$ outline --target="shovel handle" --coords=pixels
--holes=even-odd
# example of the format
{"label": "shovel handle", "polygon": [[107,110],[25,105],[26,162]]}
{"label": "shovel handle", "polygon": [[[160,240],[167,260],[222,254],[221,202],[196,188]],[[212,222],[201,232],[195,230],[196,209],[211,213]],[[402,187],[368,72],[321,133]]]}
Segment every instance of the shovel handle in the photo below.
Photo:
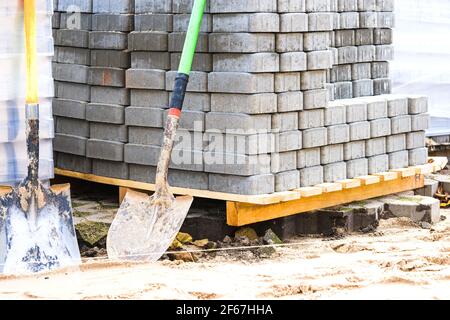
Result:
{"label": "shovel handle", "polygon": [[164,139],[156,174],[156,192],[166,191],[167,183],[167,177],[174,143],[184,102],[187,87],[189,80],[189,76],[191,71],[203,18],[204,11],[206,6],[206,0],[195,0],[184,45],[179,68],[175,81],[173,94],[170,103],[170,108],[164,134]]}
{"label": "shovel handle", "polygon": [[37,59],[36,60],[37,53],[37,46],[36,35],[37,31],[36,24],[36,5],[35,0],[24,0],[24,27],[26,42],[26,63],[27,67],[26,90],[26,101],[27,105],[38,105],[38,92]]}

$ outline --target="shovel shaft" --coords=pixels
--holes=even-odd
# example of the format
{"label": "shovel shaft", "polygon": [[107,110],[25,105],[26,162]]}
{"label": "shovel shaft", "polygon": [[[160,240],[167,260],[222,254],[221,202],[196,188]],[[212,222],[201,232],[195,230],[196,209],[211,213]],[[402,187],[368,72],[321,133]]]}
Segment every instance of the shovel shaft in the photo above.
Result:
{"label": "shovel shaft", "polygon": [[206,0],[195,0],[193,7],[188,29],[184,45],[179,68],[175,81],[174,88],[170,104],[170,110],[165,129],[163,144],[157,170],[156,179],[156,192],[160,193],[167,190],[162,190],[167,187],[167,177],[174,143],[184,102],[187,87],[197,44],[206,4]]}
{"label": "shovel shaft", "polygon": [[28,165],[28,180],[32,183],[33,187],[38,185],[39,158],[39,110],[37,104],[26,104],[26,118],[27,124],[26,128],[27,132],[26,133],[27,139],[26,143],[27,147]]}

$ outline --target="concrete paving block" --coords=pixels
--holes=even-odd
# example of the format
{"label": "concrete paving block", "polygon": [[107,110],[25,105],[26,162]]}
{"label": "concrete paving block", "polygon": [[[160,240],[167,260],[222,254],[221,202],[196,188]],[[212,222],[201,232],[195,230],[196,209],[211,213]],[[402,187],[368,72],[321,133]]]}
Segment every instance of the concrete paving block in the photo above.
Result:
{"label": "concrete paving block", "polygon": [[162,52],[168,51],[169,47],[168,32],[152,31],[147,32],[132,32],[128,34],[128,49],[131,51],[164,51]]}
{"label": "concrete paving block", "polygon": [[134,14],[134,31],[158,31],[173,32],[173,14],[155,13],[150,14]]}
{"label": "concrete paving block", "polygon": [[424,96],[408,96],[408,111],[410,115],[420,114],[423,113],[427,113],[428,111],[428,98]]}
{"label": "concrete paving block", "polygon": [[[169,107],[169,92],[158,90],[150,90],[134,89],[130,89],[130,105],[137,107],[149,107],[160,108],[165,109]],[[186,101],[190,100],[189,99],[190,93],[187,93],[186,97]]]}
{"label": "concrete paving block", "polygon": [[429,197],[413,196],[408,197],[390,196],[381,200],[385,203],[385,210],[397,217],[406,217],[411,218],[412,221],[417,222],[437,223],[440,222],[440,201],[437,199]]}
{"label": "concrete paving block", "polygon": [[58,116],[77,119],[86,119],[86,102],[72,100],[53,98],[53,115]]}
{"label": "concrete paving block", "polygon": [[222,112],[241,113],[252,114],[275,113],[277,112],[277,95],[272,93],[254,94],[238,94],[216,93],[211,94],[211,111],[216,112]]}
{"label": "concrete paving block", "polygon": [[327,126],[331,126],[335,125],[344,124],[347,122],[347,107],[343,104],[338,101],[334,101],[329,103],[328,108],[324,108],[325,117],[325,121],[324,125]]}
{"label": "concrete paving block", "polygon": [[138,13],[171,13],[172,9],[172,0],[165,1],[157,0],[135,0],[135,12]]}
{"label": "concrete paving block", "polygon": [[244,13],[249,12],[277,12],[277,0],[252,0],[248,1],[236,0],[232,0],[225,2],[218,0],[210,0],[210,13],[236,13],[240,12]]}
{"label": "concrete paving block", "polygon": [[337,48],[338,59],[337,64],[347,64],[356,63],[357,61],[357,56],[358,52],[357,47],[353,46],[349,46],[345,47],[341,47]]}
{"label": "concrete paving block", "polygon": [[301,75],[300,79],[301,89],[302,91],[318,89],[323,89],[325,88],[326,80],[326,71],[324,70],[317,70],[315,71],[310,71],[302,72]]}
{"label": "concrete paving block", "polygon": [[381,95],[390,94],[392,91],[392,80],[389,78],[384,78],[380,79],[375,79],[373,80],[374,88],[374,95]]}
{"label": "concrete paving block", "polygon": [[408,99],[406,96],[394,95],[385,95],[384,98],[386,98],[388,106],[388,117],[392,118],[397,116],[406,115],[408,114]]}
{"label": "concrete paving block", "polygon": [[278,113],[279,112],[286,112],[299,111],[303,110],[303,93],[300,91],[293,91],[291,92],[285,92],[277,94]]}
{"label": "concrete paving block", "polygon": [[83,173],[92,173],[92,159],[89,159],[83,156],[76,156],[76,155],[57,152],[55,157],[56,161],[56,167],[60,169],[73,171]]}
{"label": "concrete paving block", "polygon": [[276,73],[274,76],[274,88],[276,93],[291,92],[296,92],[301,90],[301,73],[299,72],[291,72],[287,73]]}
{"label": "concrete paving block", "polygon": [[53,29],[62,29],[81,30],[88,31],[92,30],[92,13],[74,12],[54,12],[54,18],[58,13],[59,15],[60,24],[58,28],[53,27]]}
{"label": "concrete paving block", "polygon": [[306,12],[330,12],[331,10],[331,5],[330,0],[306,0],[306,4],[305,9],[306,7]]}
{"label": "concrete paving block", "polygon": [[371,63],[357,63],[351,65],[351,80],[353,80],[370,79],[372,75],[371,74]]}
{"label": "concrete paving block", "polygon": [[86,107],[86,120],[93,122],[99,122],[113,124],[124,124],[125,120],[125,107],[120,105],[100,104],[93,103],[89,103]]}
{"label": "concrete paving block", "polygon": [[366,121],[363,121],[359,122],[349,123],[350,129],[350,141],[354,141],[365,140],[369,139],[371,135],[371,129],[370,122]]}
{"label": "concrete paving block", "polygon": [[417,132],[411,132],[406,134],[406,147],[408,150],[425,147],[425,141],[426,137],[424,131],[419,131]]}
{"label": "concrete paving block", "polygon": [[210,92],[229,93],[246,93],[250,94],[257,93],[270,93],[274,92],[274,74],[256,74],[233,72],[213,72],[208,74],[208,89]]}
{"label": "concrete paving block", "polygon": [[317,166],[313,167],[310,167],[304,168],[300,170],[300,186],[303,187],[309,187],[314,186],[320,184],[324,182],[324,168],[321,166]]}
{"label": "concrete paving block", "polygon": [[415,190],[415,194],[418,195],[420,195],[426,197],[434,197],[438,191],[439,183],[438,181],[430,179],[425,179],[425,184],[423,188],[417,189]]}
{"label": "concrete paving block", "polygon": [[399,151],[391,153],[389,153],[389,169],[400,169],[405,168],[409,166],[409,152],[406,150],[402,150],[404,151]]}
{"label": "concrete paving block", "polygon": [[92,30],[95,31],[111,31],[111,30],[123,32],[129,32],[133,30],[134,20],[134,14],[112,14],[109,12],[105,14],[96,14],[92,15]]}
{"label": "concrete paving block", "polygon": [[[205,113],[201,111],[190,111],[186,110],[184,111],[183,112],[183,116],[180,118],[179,127],[181,129],[192,131],[195,131],[204,132],[205,128]],[[166,124],[169,111],[170,110],[165,110],[163,117],[164,124],[165,122]]]}
{"label": "concrete paving block", "polygon": [[56,46],[72,47],[83,48],[89,48],[89,31],[81,30],[61,29],[56,31],[55,37],[54,41]]}
{"label": "concrete paving block", "polygon": [[[276,13],[257,13],[245,14],[240,13],[236,14],[215,14],[213,17],[213,21],[212,32],[233,32],[266,33],[272,32],[276,33],[280,31],[280,16]],[[191,15],[186,15],[188,20]],[[187,29],[181,30],[175,30],[178,31],[186,31]],[[203,32],[211,32],[210,30]],[[177,18],[178,14],[174,17]]]}
{"label": "concrete paving block", "polygon": [[319,166],[321,163],[321,148],[311,148],[309,149],[302,149],[298,151],[297,156],[297,166],[300,170],[301,169],[308,167],[312,167]]}
{"label": "concrete paving block", "polygon": [[104,50],[90,50],[91,54],[91,66],[104,67],[110,67],[117,68],[126,69],[130,67],[130,55],[128,51]]}
{"label": "concrete paving block", "polygon": [[247,132],[253,133],[258,132],[269,132],[272,128],[272,118],[270,114],[252,115],[243,114],[237,113],[228,113],[210,112],[206,114],[206,130],[214,130],[218,132],[222,132],[239,133],[243,134]]}
{"label": "concrete paving block", "polygon": [[335,65],[331,70],[331,79],[330,77],[331,82],[336,82],[351,81],[352,79],[352,65],[348,64],[344,65]]}
{"label": "concrete paving block", "polygon": [[103,86],[118,87],[125,87],[125,70],[118,68],[96,67],[90,67],[89,70],[88,84],[93,85]]}
{"label": "concrete paving block", "polygon": [[334,33],[334,46],[336,47],[340,47],[355,46],[356,44],[356,34],[355,30],[335,30]]}
{"label": "concrete paving block", "polygon": [[366,157],[370,157],[378,155],[385,154],[387,151],[387,144],[386,137],[381,137],[379,138],[374,138],[367,140],[366,141]]}
{"label": "concrete paving block", "polygon": [[303,133],[303,148],[313,148],[327,145],[328,143],[328,132],[327,128],[314,128],[312,129],[304,130]]}
{"label": "concrete paving block", "polygon": [[307,32],[308,30],[308,15],[304,13],[287,13],[283,14],[280,14],[280,32],[284,32],[288,33],[289,32]]}
{"label": "concrete paving block", "polygon": [[389,169],[389,157],[386,153],[382,155],[374,156],[368,158],[369,172],[367,173],[372,174],[387,172]]}
{"label": "concrete paving block", "polygon": [[416,148],[418,149],[413,149],[409,150],[409,165],[411,166],[422,165],[427,163],[428,161],[428,148]]}
{"label": "concrete paving block", "polygon": [[355,44],[356,46],[369,45],[373,45],[374,43],[374,34],[373,29],[358,29],[356,30],[355,31]]}
{"label": "concrete paving block", "polygon": [[167,52],[150,52],[141,51],[137,52],[131,52],[131,69],[154,69],[167,70],[171,69],[171,55]]}
{"label": "concrete paving block", "polygon": [[[204,151],[234,154],[254,155],[265,154],[276,152],[277,143],[280,143],[275,134],[269,133],[255,133],[246,135],[244,134],[239,134],[227,133],[227,134],[216,132],[205,132],[204,137],[205,146]],[[301,140],[299,140],[299,141],[301,145]]]}
{"label": "concrete paving block", "polygon": [[377,12],[371,11],[363,11],[365,12],[360,12],[360,19],[359,17],[360,24],[360,28],[368,29],[371,28],[377,28],[379,27],[378,14]]}
{"label": "concrete paving block", "polygon": [[371,132],[371,138],[375,138],[387,136],[391,135],[391,120],[388,118],[381,118],[383,119],[378,119],[371,121],[370,120]]}
{"label": "concrete paving block", "polygon": [[[276,72],[280,71],[280,56],[275,53],[257,53],[253,54],[213,54],[213,71],[218,72],[248,72],[253,73],[272,72]],[[306,67],[306,61],[304,57],[304,64]],[[287,62],[285,60],[282,64]],[[293,63],[298,61],[294,60]],[[281,61],[283,61],[282,57]]]}
{"label": "concrete paving block", "polygon": [[[211,72],[213,71],[213,56],[212,54],[204,53],[196,53],[192,66],[192,71],[196,71]],[[170,69],[173,70],[178,70],[181,59],[181,53],[176,52],[178,53],[171,53],[170,56]]]}
{"label": "concrete paving block", "polygon": [[287,52],[300,52],[304,50],[303,41],[304,38],[303,33],[277,33],[276,36],[276,52],[280,53]]}
{"label": "concrete paving block", "polygon": [[328,105],[328,93],[327,89],[319,89],[315,90],[311,90],[305,91],[303,92],[304,102],[304,109],[306,110],[322,108],[326,108]]}
{"label": "concrete paving block", "polygon": [[392,44],[393,42],[393,30],[391,29],[385,28],[383,29],[374,29],[374,44],[377,45],[381,45]]}
{"label": "concrete paving block", "polygon": [[332,14],[328,12],[316,12],[312,13],[308,13],[308,27],[307,31],[332,31],[334,26],[333,14]]}
{"label": "concrete paving block", "polygon": [[383,78],[388,78],[389,76],[389,70],[390,70],[389,66],[389,62],[372,62],[371,65],[371,69],[372,79]]}
{"label": "concrete paving block", "polygon": [[394,134],[396,135],[391,135],[387,137],[386,146],[386,151],[389,153],[405,150],[406,148],[406,135],[404,134]]}
{"label": "concrete paving block", "polygon": [[134,0],[92,0],[92,12],[95,13],[134,13],[134,7],[135,3]]}
{"label": "concrete paving block", "polygon": [[408,132],[412,131],[412,120],[411,116],[407,115],[403,115],[405,116],[399,116],[391,118],[391,122],[392,134],[408,133]]}
{"label": "concrete paving block", "polygon": [[[186,37],[186,33],[182,32],[171,32],[168,37],[168,48],[169,52],[182,52]],[[196,53],[208,53],[209,47],[209,33],[200,33],[199,36],[197,45],[196,49]],[[160,50],[163,51],[168,51],[166,50]]]}
{"label": "concrete paving block", "polygon": [[332,53],[328,50],[323,50],[321,51],[317,51],[307,52],[307,69],[310,70],[328,69],[332,67],[333,63]]}
{"label": "concrete paving block", "polygon": [[[177,14],[173,16],[173,31],[178,32],[187,32],[191,14]],[[213,16],[209,14],[205,13],[203,16],[202,23],[200,27],[200,32],[205,32],[205,33],[214,31],[213,30]]]}
{"label": "concrete paving block", "polygon": [[85,48],[63,47],[55,47],[55,54],[54,58],[56,62],[61,63],[73,64],[82,65],[90,65],[90,50]]}
{"label": "concrete paving block", "polygon": [[378,12],[378,27],[381,28],[389,28],[391,29],[395,27],[395,17],[393,12]]}
{"label": "concrete paving block", "polygon": [[56,133],[66,134],[76,136],[89,138],[89,124],[87,121],[79,119],[73,119],[69,118],[57,117],[56,120],[56,127],[55,129]]}
{"label": "concrete paving block", "polygon": [[166,90],[166,73],[164,70],[148,69],[127,69],[126,72],[126,87],[132,89],[141,89],[162,90]]}
{"label": "concrete paving block", "polygon": [[336,125],[327,127],[328,133],[328,143],[331,144],[336,144],[345,143],[350,141],[350,126],[346,124],[339,124],[341,125]]}
{"label": "concrete paving block", "polygon": [[292,171],[288,171],[275,174],[275,192],[282,192],[296,189],[300,187],[300,171],[298,170],[290,170]]}
{"label": "concrete paving block", "polygon": [[204,152],[204,171],[210,173],[226,174],[244,176],[250,176],[271,173],[271,159],[270,155],[253,155],[231,154],[216,152]]}
{"label": "concrete paving block", "polygon": [[333,183],[337,181],[344,180],[347,178],[347,166],[346,162],[336,162],[338,163],[334,163],[323,166],[324,174],[324,182],[329,183]]}
{"label": "concrete paving block", "polygon": [[362,79],[364,80],[359,80],[353,81],[353,96],[356,97],[360,97],[373,96],[374,92],[374,84],[373,80],[369,79]]}
{"label": "concrete paving block", "polygon": [[305,0],[294,0],[296,1],[288,0],[278,0],[278,6],[277,8],[279,13],[298,12],[305,12],[306,7]]}
{"label": "concrete paving block", "polygon": [[124,88],[109,87],[95,86],[91,86],[91,102],[96,103],[116,104],[121,105],[130,105],[130,93],[128,89]]}
{"label": "concrete paving block", "polygon": [[128,166],[126,163],[96,159],[92,159],[92,174],[99,176],[115,178],[119,179],[128,180],[129,177],[128,172]]}
{"label": "concrete paving block", "polygon": [[366,152],[366,147],[364,139],[360,141],[355,141],[347,143],[344,144],[344,159],[345,161],[363,158],[366,157],[365,150]]}
{"label": "concrete paving block", "polygon": [[359,28],[359,13],[357,12],[341,12],[343,13],[339,13],[339,24],[341,29],[355,29]]}
{"label": "concrete paving block", "polygon": [[394,59],[394,47],[391,45],[376,45],[375,57],[375,61],[390,61]]}
{"label": "concrete paving block", "polygon": [[272,153],[270,156],[270,165],[272,173],[277,173],[281,172],[294,170],[297,169],[297,152],[295,151],[288,151],[290,152]]}
{"label": "concrete paving block", "polygon": [[53,147],[54,151],[81,156],[86,156],[86,148],[87,138],[70,135],[64,134],[55,134],[55,137],[53,141]]}
{"label": "concrete paving block", "polygon": [[429,129],[430,127],[430,115],[426,113],[422,113],[424,114],[411,115],[411,131],[424,131]]}
{"label": "concrete paving block", "polygon": [[333,86],[334,91],[334,95],[335,99],[349,99],[353,98],[353,84],[350,80],[346,82],[338,82],[334,83],[334,88]]}
{"label": "concrete paving block", "polygon": [[114,161],[124,161],[124,144],[120,142],[100,140],[94,139],[89,139],[86,144],[86,155],[88,158],[92,158],[96,159]]}
{"label": "concrete paving block", "polygon": [[369,163],[368,159],[364,158],[360,159],[351,160],[346,162],[347,166],[347,177],[348,179],[352,179],[358,177],[365,176],[369,174]]}
{"label": "concrete paving block", "polygon": [[[171,186],[181,188],[187,188],[201,190],[208,190],[208,173],[198,172],[193,172],[181,170],[177,170],[171,169],[168,174],[168,181]],[[129,164],[129,178],[130,180],[148,183],[155,183],[156,171],[156,167],[152,166],[148,166]]]}
{"label": "concrete paving block", "polygon": [[337,145],[330,145],[322,147],[321,148],[321,164],[323,165],[344,161],[344,146],[343,144],[339,144]]}
{"label": "concrete paving block", "polygon": [[[180,0],[176,1],[173,1],[172,8],[172,12],[175,13],[191,13],[194,4],[194,0]],[[205,13],[210,13],[210,3],[208,0],[206,3],[205,9]]]}
{"label": "concrete paving block", "polygon": [[338,4],[337,9],[338,7],[338,12],[339,12],[358,11],[357,0],[338,0]]}
{"label": "concrete paving block", "polygon": [[164,125],[163,119],[164,113],[164,109],[157,108],[141,107],[136,107],[133,106],[125,108],[125,124],[128,126],[136,126],[149,127],[162,128]]}
{"label": "concrete paving block", "polygon": [[55,81],[55,96],[58,98],[70,100],[81,101],[89,102],[91,98],[91,91],[89,86],[84,84],[80,84],[67,82],[63,82]]}
{"label": "concrete paving block", "polygon": [[297,112],[290,112],[286,113],[280,113],[272,114],[272,130],[276,130],[280,132],[290,131],[299,129],[299,117]]}
{"label": "concrete paving block", "polygon": [[376,3],[378,10],[384,12],[390,12],[394,11],[394,0],[377,0]]}
{"label": "concrete paving block", "polygon": [[298,113],[298,128],[302,130],[314,128],[323,127],[325,126],[325,114],[324,109],[315,109],[311,110],[305,110]]}
{"label": "concrete paving block", "polygon": [[304,51],[308,52],[311,51],[315,51],[326,50],[330,48],[331,42],[330,32],[308,32],[303,34],[303,47]]}
{"label": "concrete paving block", "polygon": [[209,36],[209,51],[212,53],[247,53],[270,52],[275,52],[275,35],[268,33],[211,33]]}
{"label": "concrete paving block", "polygon": [[302,52],[288,52],[286,53],[281,53],[280,56],[280,71],[283,72],[290,72],[303,71],[307,70],[307,57],[306,53]]}
{"label": "concrete paving block", "polygon": [[336,98],[334,92],[334,84],[330,83],[326,83],[328,84],[325,84],[325,89],[326,89],[328,93],[328,97],[329,101],[333,101],[337,99]]}
{"label": "concrete paving block", "polygon": [[292,130],[294,131],[290,131],[282,132],[274,134],[276,146],[276,152],[280,152],[296,151],[302,148],[302,132],[298,130]]}
{"label": "concrete paving block", "polygon": [[361,63],[366,62],[370,62],[374,61],[375,55],[375,46],[373,45],[364,45],[362,46],[358,46],[357,49],[357,62]]}
{"label": "concrete paving block", "polygon": [[84,13],[92,13],[92,0],[59,0],[55,2],[53,2],[55,10],[55,11],[59,11],[64,12],[71,10],[71,6],[75,5],[79,11],[79,12]]}
{"label": "concrete paving block", "polygon": [[138,127],[128,126],[128,141],[130,144],[145,145],[152,145],[161,146],[163,141],[164,129],[162,128],[158,128]]}
{"label": "concrete paving block", "polygon": [[275,192],[275,178],[273,174],[257,175],[258,176],[245,177],[229,175],[213,174],[209,174],[209,190],[211,191],[231,193],[237,194],[252,195],[269,194]]}
{"label": "concrete paving block", "polygon": [[92,122],[89,124],[90,128],[90,139],[104,140],[121,142],[125,143],[128,142],[128,131],[126,125],[117,125],[105,123],[100,123]]}
{"label": "concrete paving block", "polygon": [[83,65],[69,64],[53,63],[52,66],[53,72],[53,76],[55,80],[68,82],[79,83],[83,84],[87,83],[88,77],[89,67]]}
{"label": "concrete paving block", "polygon": [[128,48],[128,34],[123,32],[103,31],[91,31],[89,34],[89,48],[93,49],[116,50],[124,50]]}

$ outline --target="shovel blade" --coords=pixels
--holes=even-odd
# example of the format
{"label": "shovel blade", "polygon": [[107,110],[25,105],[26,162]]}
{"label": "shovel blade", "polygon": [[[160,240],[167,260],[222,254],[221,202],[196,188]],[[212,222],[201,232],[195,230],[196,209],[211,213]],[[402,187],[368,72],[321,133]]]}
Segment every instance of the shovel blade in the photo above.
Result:
{"label": "shovel blade", "polygon": [[56,186],[51,189],[47,189],[39,183],[40,204],[36,206],[36,215],[31,215],[29,211],[22,208],[30,195],[20,186],[7,193],[0,190],[0,272],[7,274],[21,274],[42,272],[80,264],[81,259],[73,222],[69,185]]}
{"label": "shovel blade", "polygon": [[127,260],[151,262],[155,262],[161,258],[173,241],[180,230],[194,199],[190,196],[177,197],[169,208],[164,208],[154,204],[153,198],[144,193],[129,191],[126,196],[110,228],[107,239],[107,251],[109,259],[120,260]]}

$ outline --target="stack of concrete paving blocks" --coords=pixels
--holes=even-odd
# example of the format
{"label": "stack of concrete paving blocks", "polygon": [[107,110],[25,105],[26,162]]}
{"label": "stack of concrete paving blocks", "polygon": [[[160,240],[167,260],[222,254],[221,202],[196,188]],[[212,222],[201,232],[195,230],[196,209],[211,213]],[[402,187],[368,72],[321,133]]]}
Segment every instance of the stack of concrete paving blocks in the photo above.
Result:
{"label": "stack of concrete paving blocks", "polygon": [[[25,104],[26,88],[26,64],[24,43],[23,14],[23,7],[19,1],[3,1],[0,5],[0,23],[2,27],[0,33],[0,156],[0,185],[13,185],[21,181],[27,174],[27,168]],[[40,159],[39,172],[41,180],[47,180],[53,177],[53,165],[52,142],[54,135],[54,127],[52,117],[52,106],[51,102],[54,91],[51,67],[53,52],[53,41],[51,31],[53,5],[52,0],[37,2],[37,21],[38,37],[37,41],[39,85],[38,91],[40,103]]]}
{"label": "stack of concrete paving blocks", "polygon": [[55,9],[54,29],[55,53],[53,67],[53,75],[55,79],[55,98],[53,102],[53,108],[56,124],[56,131],[54,145],[56,167],[63,169],[86,173],[91,173],[92,161],[86,157],[86,147],[89,136],[89,124],[86,119],[86,110],[90,100],[91,94],[88,82],[91,55],[89,47],[89,35],[92,25],[92,0],[59,0]]}
{"label": "stack of concrete paving blocks", "polygon": [[335,14],[335,24],[331,39],[335,59],[333,68],[329,71],[328,80],[332,99],[344,99],[356,97],[386,94],[391,92],[391,81],[389,77],[389,60],[393,59],[392,35],[394,24],[394,0],[335,0],[337,4],[337,10]]}

